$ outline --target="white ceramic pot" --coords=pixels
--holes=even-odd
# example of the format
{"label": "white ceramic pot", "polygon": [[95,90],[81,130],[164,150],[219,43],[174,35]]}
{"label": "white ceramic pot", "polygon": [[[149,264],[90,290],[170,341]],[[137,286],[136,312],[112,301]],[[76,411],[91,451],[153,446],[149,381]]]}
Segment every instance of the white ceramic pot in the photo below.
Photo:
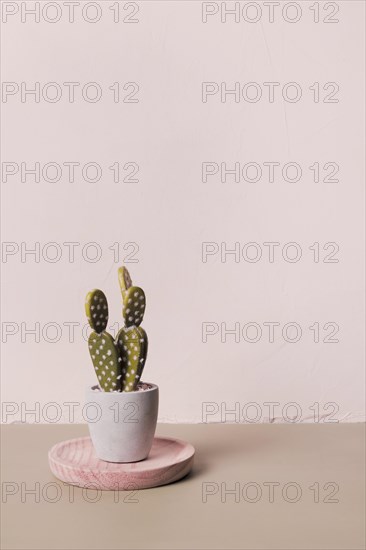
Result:
{"label": "white ceramic pot", "polygon": [[96,386],[87,389],[86,398],[85,415],[87,419],[91,438],[97,455],[99,459],[110,462],[134,462],[144,460],[148,455],[152,445],[156,427],[158,413],[159,391],[158,386],[149,383],[150,388],[143,391],[125,392],[113,392],[95,391]]}

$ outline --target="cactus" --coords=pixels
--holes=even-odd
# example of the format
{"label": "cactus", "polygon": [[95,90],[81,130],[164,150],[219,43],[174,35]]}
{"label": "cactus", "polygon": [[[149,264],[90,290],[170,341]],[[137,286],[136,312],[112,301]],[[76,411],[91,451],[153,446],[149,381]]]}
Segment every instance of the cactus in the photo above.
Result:
{"label": "cactus", "polygon": [[99,334],[92,331],[88,341],[90,353],[98,379],[100,388],[106,391],[120,391],[122,384],[121,359],[119,355],[118,350],[115,345],[113,337],[105,331]]}
{"label": "cactus", "polygon": [[132,285],[132,281],[129,273],[127,269],[123,266],[118,269],[118,277],[121,290],[124,299],[125,293]]}
{"label": "cactus", "polygon": [[134,391],[136,388],[141,376],[147,355],[148,342],[146,332],[140,327],[133,326],[131,327],[123,327],[119,332],[116,338],[116,344],[118,348],[120,357],[122,358],[122,372],[123,376],[122,389],[124,391]]}
{"label": "cactus", "polygon": [[101,290],[96,289],[88,293],[85,302],[85,310],[90,325],[93,330],[88,341],[89,349],[101,391],[135,391],[140,380],[146,359],[148,347],[148,341],[146,333],[140,325],[142,321],[146,305],[146,299],[143,289],[132,285],[132,281],[127,268],[121,267],[118,271],[118,277],[123,299],[123,316],[125,324],[118,333],[115,340],[106,330],[108,321],[108,305],[107,298]]}
{"label": "cactus", "polygon": [[141,324],[145,310],[146,304],[146,300],[144,291],[140,287],[132,286],[125,292],[123,299],[123,315],[125,322],[126,327],[134,326],[138,326]]}
{"label": "cactus", "polygon": [[111,335],[105,331],[108,321],[108,305],[107,298],[101,290],[95,289],[87,294],[85,304],[85,309],[88,321],[93,331],[90,335],[88,340],[89,350],[100,387],[105,391],[109,391],[120,390],[122,386],[122,379],[121,366],[122,360],[119,355],[118,350]]}
{"label": "cactus", "polygon": [[100,289],[95,289],[88,293],[86,297],[85,305],[85,309],[88,321],[92,329],[98,334],[102,332],[106,329],[108,321],[109,312],[108,311],[108,304],[107,299],[104,293]]}

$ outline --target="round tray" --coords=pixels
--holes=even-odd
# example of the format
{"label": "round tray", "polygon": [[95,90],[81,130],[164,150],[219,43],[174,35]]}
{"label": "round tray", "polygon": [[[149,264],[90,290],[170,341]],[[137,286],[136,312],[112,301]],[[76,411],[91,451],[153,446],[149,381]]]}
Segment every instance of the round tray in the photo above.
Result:
{"label": "round tray", "polygon": [[195,451],[193,446],[186,442],[171,438],[155,437],[148,458],[140,462],[128,463],[112,463],[103,461],[97,458],[90,437],[83,437],[58,443],[51,448],[48,455],[50,468],[53,474],[63,482],[85,488],[105,490],[134,490],[151,488],[174,482],[187,475],[192,466]]}

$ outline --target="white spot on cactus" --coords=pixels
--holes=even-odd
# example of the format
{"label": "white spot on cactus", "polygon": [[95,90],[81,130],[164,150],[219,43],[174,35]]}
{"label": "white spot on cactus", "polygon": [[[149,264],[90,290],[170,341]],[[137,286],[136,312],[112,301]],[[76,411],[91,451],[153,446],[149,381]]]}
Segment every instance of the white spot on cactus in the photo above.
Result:
{"label": "white spot on cactus", "polygon": [[93,355],[91,356],[93,360],[95,359],[95,355]]}
{"label": "white spot on cactus", "polygon": [[105,370],[109,370],[109,367],[108,366],[104,367],[107,369]]}
{"label": "white spot on cactus", "polygon": [[133,317],[131,316],[129,316],[128,319],[129,321],[133,321]]}
{"label": "white spot on cactus", "polygon": [[98,303],[97,308],[98,311],[99,309],[100,311],[101,307]]}
{"label": "white spot on cactus", "polygon": [[105,339],[102,339],[102,343],[103,345],[107,342],[106,341]]}
{"label": "white spot on cactus", "polygon": [[140,361],[142,364],[144,362],[144,358],[141,358]]}
{"label": "white spot on cactus", "polygon": [[134,346],[134,350],[137,351],[138,349],[138,347],[136,346]]}
{"label": "white spot on cactus", "polygon": [[135,374],[135,370],[132,369],[131,372],[131,374]]}
{"label": "white spot on cactus", "polygon": [[107,381],[111,381],[111,378],[109,377],[108,376]]}
{"label": "white spot on cactus", "polygon": [[97,356],[98,354],[99,356],[99,352],[100,353],[98,349],[96,351]]}
{"label": "white spot on cactus", "polygon": [[129,350],[127,352],[129,356],[131,354],[131,350]]}
{"label": "white spot on cactus", "polygon": [[98,298],[97,295],[94,295],[94,299],[93,297],[94,301],[97,301]]}
{"label": "white spot on cactus", "polygon": [[140,294],[139,293],[137,290],[134,294],[135,298],[136,297]]}
{"label": "white spot on cactus", "polygon": [[111,375],[114,376],[115,374],[115,372],[113,371],[111,371]]}
{"label": "white spot on cactus", "polygon": [[133,357],[134,360],[137,360],[137,356],[135,354]]}
{"label": "white spot on cactus", "polygon": [[128,300],[128,303],[131,303],[132,301],[132,300],[130,297]]}
{"label": "white spot on cactus", "polygon": [[112,352],[110,351],[112,350],[108,350],[107,353],[108,356],[110,356]]}
{"label": "white spot on cactus", "polygon": [[103,354],[102,359],[105,360],[106,358],[105,354],[104,356]]}
{"label": "white spot on cactus", "polygon": [[90,343],[89,348],[92,349],[92,345]]}
{"label": "white spot on cactus", "polygon": [[103,345],[101,345],[100,344],[99,349],[103,349]]}
{"label": "white spot on cactus", "polygon": [[98,375],[98,379],[101,380],[102,378],[102,376],[100,375]]}
{"label": "white spot on cactus", "polygon": [[137,301],[133,304],[137,307],[139,307],[139,303]]}
{"label": "white spot on cactus", "polygon": [[118,362],[121,362],[122,361],[121,357],[118,357]]}
{"label": "white spot on cactus", "polygon": [[123,362],[126,362],[127,361],[126,357],[121,358],[123,359]]}
{"label": "white spot on cactus", "polygon": [[101,361],[99,361],[99,365],[102,365],[104,363]]}
{"label": "white spot on cactus", "polygon": [[131,362],[129,361],[128,360],[128,365],[131,366]]}
{"label": "white spot on cactus", "polygon": [[112,382],[112,386],[116,386],[116,383],[114,382]]}
{"label": "white spot on cactus", "polygon": [[139,299],[142,300],[144,300],[144,296],[142,295],[140,295]]}
{"label": "white spot on cactus", "polygon": [[106,374],[105,371],[102,371],[102,374],[105,375]]}
{"label": "white spot on cactus", "polygon": [[117,376],[117,380],[121,379],[122,377],[122,375],[118,375],[120,376]]}

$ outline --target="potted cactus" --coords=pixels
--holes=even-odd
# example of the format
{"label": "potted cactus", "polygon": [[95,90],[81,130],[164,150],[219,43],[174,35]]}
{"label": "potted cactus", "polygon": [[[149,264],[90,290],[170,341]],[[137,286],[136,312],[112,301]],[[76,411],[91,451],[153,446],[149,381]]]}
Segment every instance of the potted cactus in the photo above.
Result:
{"label": "potted cactus", "polygon": [[143,289],[133,285],[129,272],[124,266],[118,269],[118,277],[122,295],[124,325],[114,338],[106,331],[108,320],[108,303],[105,294],[99,289],[92,290],[86,295],[85,310],[92,331],[88,340],[89,351],[99,383],[87,389],[87,403],[96,406],[96,416],[88,420],[90,434],[97,456],[103,460],[113,462],[136,462],[146,458],[151,448],[156,427],[158,408],[158,387],[154,384],[142,382],[141,377],[146,362],[148,343],[146,332],[141,326],[146,306],[146,298]]}

